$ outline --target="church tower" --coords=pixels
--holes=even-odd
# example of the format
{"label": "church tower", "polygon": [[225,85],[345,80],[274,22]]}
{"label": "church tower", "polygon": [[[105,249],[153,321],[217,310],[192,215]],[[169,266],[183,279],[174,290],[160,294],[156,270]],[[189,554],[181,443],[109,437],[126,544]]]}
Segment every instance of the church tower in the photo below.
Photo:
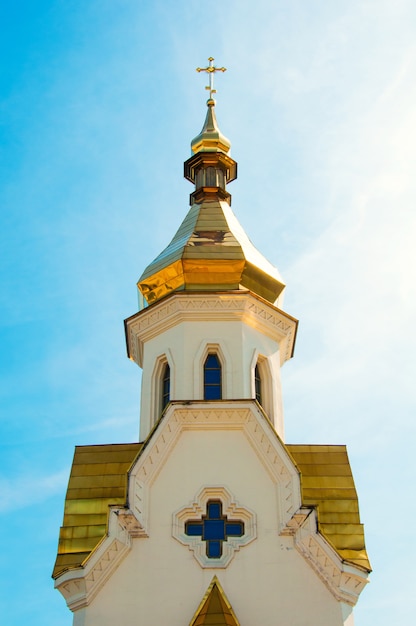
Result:
{"label": "church tower", "polygon": [[207,70],[210,81],[206,118],[201,132],[191,143],[192,155],[184,164],[184,176],[194,185],[189,210],[169,245],[146,267],[139,280],[139,311],[125,321],[128,357],[143,368],[139,443],[76,447],[71,473],[53,578],[74,614],[74,626],[109,626],[121,621],[138,625],[200,626],[204,625],[245,626],[337,626],[353,624],[352,610],[371,572],[358,511],[358,502],[345,446],[285,444],[280,369],[293,353],[298,322],[281,308],[285,285],[277,270],[254,248],[232,211],[228,184],[237,178],[237,165],[230,155],[230,143],[217,126],[212,78],[216,70],[210,57]]}

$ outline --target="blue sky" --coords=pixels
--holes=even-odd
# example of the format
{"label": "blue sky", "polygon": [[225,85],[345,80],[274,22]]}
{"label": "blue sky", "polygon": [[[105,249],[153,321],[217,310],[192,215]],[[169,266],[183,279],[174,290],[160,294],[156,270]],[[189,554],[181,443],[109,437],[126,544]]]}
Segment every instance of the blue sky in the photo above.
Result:
{"label": "blue sky", "polygon": [[415,267],[416,55],[415,38],[416,6],[412,0],[322,1],[230,0],[226,2],[102,0],[77,2],[20,0],[0,7],[0,156],[1,260],[0,321],[1,407],[0,508],[2,531],[0,606],[10,625],[69,626],[73,617],[50,580],[73,449],[78,444],[135,441],[138,437],[140,372],[125,355],[123,319],[137,311],[135,284],[143,269],[167,244],[186,213],[191,186],[181,178],[191,139],[200,131],[205,114],[205,77],[194,72],[211,55],[229,70],[216,79],[219,127],[232,140],[232,154],[239,164],[239,179],[230,186],[235,213],[253,242],[281,272],[287,283],[285,309],[300,320],[295,358],[283,368],[286,440],[291,443],[347,443],[374,573],[355,610],[356,626],[411,623],[415,612],[413,558],[415,402]]}

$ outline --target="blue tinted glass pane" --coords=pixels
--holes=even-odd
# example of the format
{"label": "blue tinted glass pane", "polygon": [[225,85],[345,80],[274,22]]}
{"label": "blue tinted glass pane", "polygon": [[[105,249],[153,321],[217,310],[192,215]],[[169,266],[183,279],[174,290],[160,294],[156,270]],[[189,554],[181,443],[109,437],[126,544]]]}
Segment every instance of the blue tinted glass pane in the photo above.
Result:
{"label": "blue tinted glass pane", "polygon": [[221,380],[221,374],[220,370],[205,370],[204,379],[206,384],[214,384],[219,385]]}
{"label": "blue tinted glass pane", "polygon": [[209,354],[206,359],[204,366],[204,399],[213,400],[221,399],[221,366],[218,358],[216,354]]}
{"label": "blue tinted glass pane", "polygon": [[205,367],[211,369],[215,369],[220,367],[220,365],[218,357],[214,354],[209,354],[205,362]]}
{"label": "blue tinted glass pane", "polygon": [[217,519],[221,517],[221,503],[217,502],[209,502],[207,506],[207,514],[209,519],[213,519],[217,518]]}
{"label": "blue tinted glass pane", "polygon": [[204,392],[204,399],[209,400],[214,400],[221,399],[221,387],[219,386],[206,386]]}
{"label": "blue tinted glass pane", "polygon": [[243,535],[244,531],[244,526],[242,522],[236,522],[232,523],[227,523],[226,526],[226,535],[229,536],[239,536]]}
{"label": "blue tinted glass pane", "polygon": [[203,532],[203,525],[201,524],[186,524],[185,527],[185,533],[189,536],[202,536]]}
{"label": "blue tinted glass pane", "polygon": [[261,405],[261,379],[260,375],[259,368],[260,367],[256,366],[255,371],[255,389],[256,399]]}
{"label": "blue tinted glass pane", "polygon": [[170,368],[168,364],[166,364],[164,371],[164,373],[162,383],[162,409],[164,409],[168,403],[170,399]]}
{"label": "blue tinted glass pane", "polygon": [[219,540],[219,539],[224,540],[225,538],[225,524],[223,520],[205,520],[204,525],[204,529],[203,540],[211,541],[212,539]]}
{"label": "blue tinted glass pane", "polygon": [[219,541],[209,541],[207,544],[207,556],[210,558],[220,558],[221,556],[221,542]]}
{"label": "blue tinted glass pane", "polygon": [[165,405],[169,400],[170,394],[170,386],[169,381],[165,381],[163,387],[163,397]]}

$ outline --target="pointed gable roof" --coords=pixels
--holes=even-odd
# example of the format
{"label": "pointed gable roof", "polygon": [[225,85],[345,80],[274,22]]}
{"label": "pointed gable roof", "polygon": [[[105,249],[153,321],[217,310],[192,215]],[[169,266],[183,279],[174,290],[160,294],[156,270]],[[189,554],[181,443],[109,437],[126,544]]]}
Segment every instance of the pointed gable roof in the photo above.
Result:
{"label": "pointed gable roof", "polygon": [[239,623],[229,602],[219,582],[218,578],[214,576],[189,626],[208,626],[212,625],[219,626],[239,626]]}

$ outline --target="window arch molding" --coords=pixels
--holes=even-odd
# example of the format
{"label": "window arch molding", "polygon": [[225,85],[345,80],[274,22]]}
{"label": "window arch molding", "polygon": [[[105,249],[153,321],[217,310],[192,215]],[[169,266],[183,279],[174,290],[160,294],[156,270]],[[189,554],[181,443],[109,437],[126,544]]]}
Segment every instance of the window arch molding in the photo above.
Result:
{"label": "window arch molding", "polygon": [[195,399],[200,400],[204,400],[204,364],[209,354],[215,354],[218,358],[221,368],[222,399],[226,399],[232,397],[232,380],[231,376],[232,368],[232,362],[231,357],[224,343],[216,340],[208,342],[202,341],[194,357],[194,385]]}
{"label": "window arch molding", "polygon": [[251,398],[256,399],[258,389],[256,389],[256,374],[257,372],[260,378],[261,398],[260,404],[270,420],[273,422],[273,393],[272,376],[269,361],[266,357],[255,350],[253,356],[251,364]]}
{"label": "window arch molding", "polygon": [[151,399],[150,410],[152,418],[152,425],[154,425],[162,414],[164,408],[163,404],[163,391],[164,375],[166,370],[166,366],[169,366],[170,372],[170,400],[175,397],[175,374],[174,362],[170,349],[167,352],[157,357],[154,366],[151,379]]}

